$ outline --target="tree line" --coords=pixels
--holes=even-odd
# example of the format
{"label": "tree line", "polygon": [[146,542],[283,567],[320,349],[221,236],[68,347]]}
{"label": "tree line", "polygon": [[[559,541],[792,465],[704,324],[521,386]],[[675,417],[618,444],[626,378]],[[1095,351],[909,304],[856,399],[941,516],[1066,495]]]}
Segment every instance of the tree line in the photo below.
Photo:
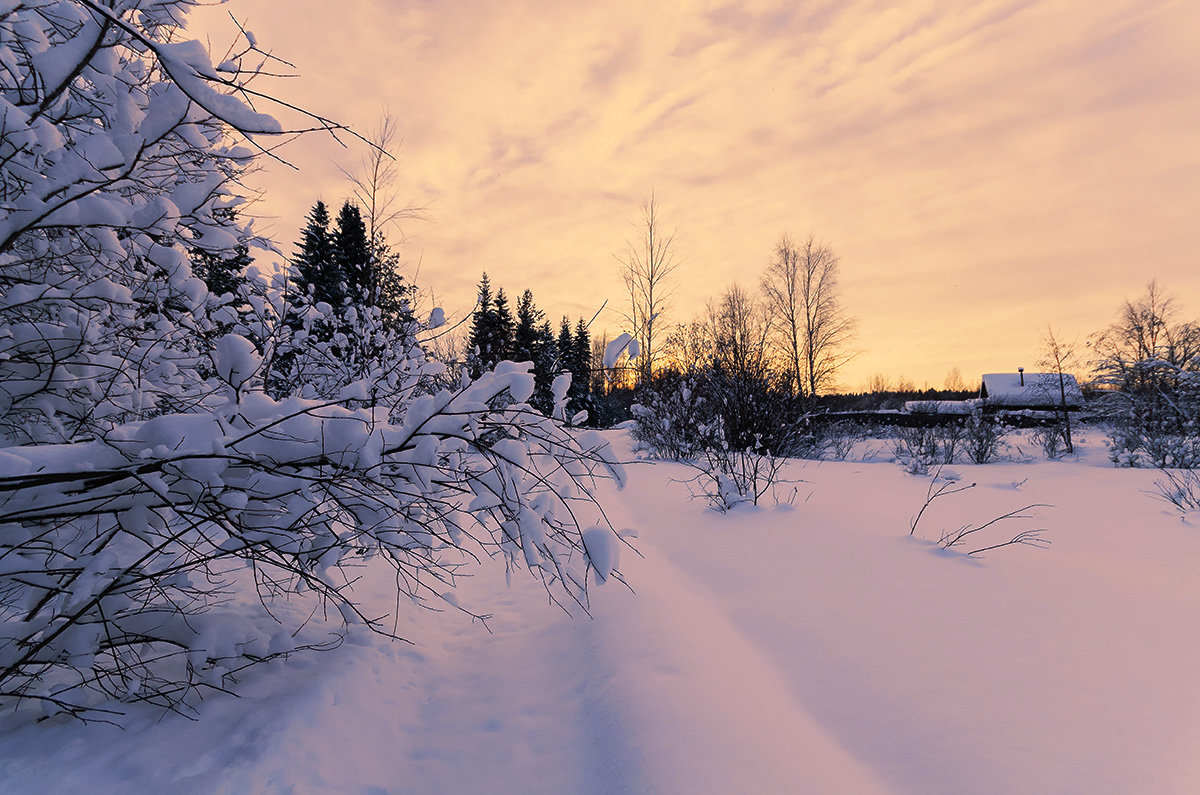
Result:
{"label": "tree line", "polygon": [[657,199],[653,195],[643,208],[638,236],[627,242],[624,252],[618,256],[620,272],[628,294],[628,304],[621,317],[638,343],[639,354],[633,367],[638,385],[649,384],[660,370],[684,370],[717,362],[776,380],[794,395],[813,397],[836,389],[838,371],[856,354],[851,347],[857,321],[847,312],[839,292],[840,259],[830,246],[811,236],[797,243],[784,233],[777,243],[755,291],[734,283],[707,304],[704,312],[685,323],[670,324],[667,317],[680,263],[675,247],[676,233],[664,230]]}
{"label": "tree line", "polygon": [[478,296],[466,342],[465,368],[475,378],[505,360],[531,363],[536,386],[530,403],[543,413],[550,414],[554,405],[553,383],[560,376],[569,375],[568,406],[572,414],[589,410],[593,425],[595,420],[592,396],[592,342],[587,322],[581,316],[573,325],[567,316],[563,315],[556,335],[544,311],[537,307],[531,289],[525,289],[517,301],[514,315],[503,286],[493,295],[490,279],[485,271],[478,285]]}

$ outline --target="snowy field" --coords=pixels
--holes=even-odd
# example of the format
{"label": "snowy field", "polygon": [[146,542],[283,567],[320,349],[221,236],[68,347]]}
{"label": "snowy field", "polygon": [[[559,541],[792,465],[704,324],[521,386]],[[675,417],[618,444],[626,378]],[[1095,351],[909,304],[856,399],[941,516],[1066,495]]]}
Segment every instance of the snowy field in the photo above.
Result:
{"label": "snowy field", "polygon": [[[250,673],[240,699],[210,698],[196,721],[148,712],[132,714],[125,729],[6,717],[0,727],[0,792],[26,792],[914,792],[1200,792],[1200,521],[1190,523],[1154,495],[1155,471],[1112,469],[1098,435],[1092,434],[1078,459],[953,467],[962,482],[979,486],[934,503],[911,538],[908,524],[923,502],[929,482],[882,460],[792,464],[787,475],[799,479],[794,504],[718,514],[689,499],[678,464],[634,464],[629,488],[608,498],[618,526],[636,527],[638,555],[622,549],[621,567],[636,594],[613,582],[593,592],[593,620],[566,617],[531,579],[488,567],[456,593],[462,603],[493,615],[490,633],[456,613],[402,612],[401,632],[416,641],[412,647],[364,636],[334,652],[294,658]],[[974,559],[936,549],[939,531],[982,522],[1032,502],[1054,506],[981,533],[996,542],[1025,529],[1044,528],[1049,548],[1008,547]]]}

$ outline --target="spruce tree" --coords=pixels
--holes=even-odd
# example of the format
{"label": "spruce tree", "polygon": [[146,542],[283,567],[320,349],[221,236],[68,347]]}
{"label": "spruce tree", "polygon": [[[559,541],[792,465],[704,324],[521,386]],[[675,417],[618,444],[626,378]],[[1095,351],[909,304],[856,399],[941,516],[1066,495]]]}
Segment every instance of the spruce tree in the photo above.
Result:
{"label": "spruce tree", "polygon": [[485,336],[488,324],[487,317],[492,310],[493,299],[488,275],[484,272],[479,283],[477,305],[473,314],[470,341],[473,346],[478,346],[482,349],[482,341]]}
{"label": "spruce tree", "polygon": [[[340,334],[346,337],[331,351],[350,366],[366,366],[383,352],[377,334],[361,334],[362,324],[372,324],[377,311],[383,330],[404,332],[412,318],[408,303],[409,288],[395,270],[396,257],[388,252],[385,243],[369,240],[359,207],[348,201],[343,204],[332,227],[326,205],[318,200],[309,214],[291,269],[292,291],[287,323],[297,335],[304,328],[310,340],[328,342]],[[281,354],[276,370],[281,375],[270,383],[271,391],[284,394],[295,374],[296,351]],[[305,322],[306,306],[316,306],[323,303],[331,309],[313,323]]]}
{"label": "spruce tree", "polygon": [[535,391],[532,403],[535,408],[549,416],[553,408],[553,398],[551,387],[554,379],[558,372],[555,337],[549,321],[544,321],[537,327],[533,360],[535,380]]}
{"label": "spruce tree", "polygon": [[332,240],[332,246],[334,265],[343,286],[343,304],[347,301],[356,305],[378,306],[380,297],[380,278],[374,267],[372,249],[359,208],[347,200],[339,212]]}
{"label": "spruce tree", "polygon": [[[324,302],[331,307],[341,306],[343,290],[341,281],[334,267],[334,256],[329,214],[325,204],[319,199],[310,211],[289,270],[289,287],[285,322],[297,339],[305,327],[304,308]],[[266,378],[266,389],[274,398],[291,394],[298,354],[297,350],[287,350],[277,355],[275,365]],[[317,341],[328,341],[334,333],[333,325],[320,319],[307,330]]]}
{"label": "spruce tree", "polygon": [[499,288],[495,297],[493,346],[489,354],[489,366],[506,359],[510,358],[513,344],[514,326],[514,319],[510,310],[507,297],[503,288]]}
{"label": "spruce tree", "polygon": [[240,288],[246,281],[245,270],[253,261],[246,245],[240,244],[234,248],[232,255],[213,253],[199,249],[192,249],[190,253],[193,275],[203,280],[207,286],[210,294],[215,297],[234,295],[235,303],[239,305],[245,301],[237,298]]}
{"label": "spruce tree", "polygon": [[[243,286],[247,284],[246,269],[253,261],[245,244],[239,243],[232,250],[212,251],[197,247],[191,248],[189,252],[193,275],[203,280],[207,286],[213,306],[218,299],[226,299],[223,303],[241,314],[247,308],[247,302],[243,294]],[[215,211],[213,215],[233,231],[237,228],[236,213],[231,208]],[[230,332],[233,322],[217,321],[214,330],[205,334],[211,340]],[[261,340],[254,339],[255,345],[261,348]]]}
{"label": "spruce tree", "polygon": [[559,372],[571,372],[571,359],[574,348],[574,342],[569,318],[564,315],[561,321],[555,348],[555,369]]}
{"label": "spruce tree", "polygon": [[516,322],[513,338],[512,358],[516,361],[535,361],[538,338],[538,327],[545,314],[535,306],[531,289],[526,289],[518,300]]}
{"label": "spruce tree", "polygon": [[371,262],[378,285],[378,296],[377,303],[384,321],[388,327],[406,326],[414,320],[411,306],[415,290],[414,286],[406,281],[399,271],[400,256],[381,238],[371,243]]}
{"label": "spruce tree", "polygon": [[581,316],[577,323],[574,335],[569,367],[572,373],[572,393],[575,397],[579,407],[588,408],[584,404],[586,398],[590,397],[591,391],[591,368],[592,346],[588,326]]}
{"label": "spruce tree", "polygon": [[[242,285],[247,281],[245,273],[246,269],[253,261],[245,244],[238,243],[231,251],[226,250],[214,252],[198,247],[189,250],[193,274],[205,282],[210,294],[215,297],[230,295],[237,296]],[[236,213],[232,210],[214,212],[214,217],[229,225],[231,229],[236,228],[237,222]]]}
{"label": "spruce tree", "polygon": [[310,212],[298,246],[298,252],[293,259],[292,280],[297,295],[304,296],[313,303],[325,302],[335,307],[342,305],[343,292],[340,279],[334,268],[334,252],[328,211],[323,202],[318,200]]}
{"label": "spruce tree", "polygon": [[467,367],[472,376],[477,377],[486,369],[488,352],[494,348],[494,333],[495,319],[494,300],[488,275],[484,272],[479,283],[477,305],[472,317],[472,323],[468,342]]}

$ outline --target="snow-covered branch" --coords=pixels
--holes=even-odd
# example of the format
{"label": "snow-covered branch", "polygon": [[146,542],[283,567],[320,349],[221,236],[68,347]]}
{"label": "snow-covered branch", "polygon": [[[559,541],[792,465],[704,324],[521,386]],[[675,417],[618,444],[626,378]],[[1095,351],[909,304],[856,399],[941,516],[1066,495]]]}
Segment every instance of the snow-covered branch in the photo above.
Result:
{"label": "snow-covered branch", "polygon": [[[396,636],[399,618],[371,613],[351,591],[360,566],[373,559],[392,567],[397,596],[439,605],[462,567],[491,556],[532,572],[564,607],[588,605],[588,569],[599,582],[615,577],[617,539],[595,500],[594,477],[624,477],[604,438],[580,433],[529,408],[534,376],[511,362],[449,390],[420,347],[421,324],[388,322],[375,307],[311,305],[282,281],[243,272],[234,293],[216,297],[192,271],[190,256],[233,257],[258,238],[233,212],[242,201],[237,179],[252,163],[254,137],[282,133],[282,126],[255,109],[242,56],[260,52],[250,32],[244,52],[214,68],[203,47],[178,35],[192,0],[28,0],[0,10],[0,703],[34,703],[85,718],[112,714],[104,699],[150,702],[179,710],[202,688],[226,690],[243,667],[297,650],[334,647],[351,624]],[[338,127],[311,113],[318,127]]]}

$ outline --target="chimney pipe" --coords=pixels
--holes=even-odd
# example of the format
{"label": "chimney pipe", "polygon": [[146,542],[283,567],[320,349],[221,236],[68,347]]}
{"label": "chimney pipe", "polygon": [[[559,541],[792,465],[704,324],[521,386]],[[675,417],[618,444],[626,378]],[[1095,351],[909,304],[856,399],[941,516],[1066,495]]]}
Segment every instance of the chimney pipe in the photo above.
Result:
{"label": "chimney pipe", "polygon": [[1020,386],[1024,386],[1024,367],[1019,367],[1018,369],[1020,377]]}

